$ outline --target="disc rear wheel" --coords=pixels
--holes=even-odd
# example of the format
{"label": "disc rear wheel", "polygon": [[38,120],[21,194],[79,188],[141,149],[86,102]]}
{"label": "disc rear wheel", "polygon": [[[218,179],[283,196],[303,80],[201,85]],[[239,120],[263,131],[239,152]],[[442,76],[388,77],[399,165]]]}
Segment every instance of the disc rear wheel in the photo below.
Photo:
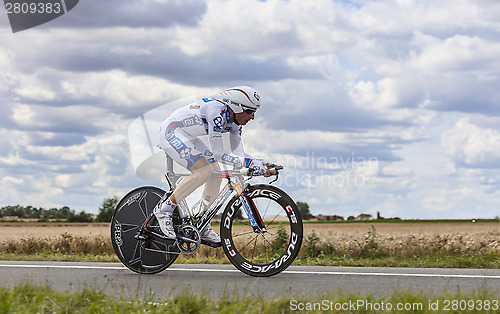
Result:
{"label": "disc rear wheel", "polygon": [[[150,216],[155,206],[166,192],[160,188],[147,186],[138,188],[130,192],[124,197],[120,201],[115,210],[111,225],[111,239],[115,252],[123,264],[134,272],[151,274],[161,272],[172,264],[178,256],[179,251],[173,240],[164,239],[150,234],[146,232],[140,232],[141,228],[144,223]],[[160,233],[158,224],[154,216],[148,225],[148,229],[159,232]]]}

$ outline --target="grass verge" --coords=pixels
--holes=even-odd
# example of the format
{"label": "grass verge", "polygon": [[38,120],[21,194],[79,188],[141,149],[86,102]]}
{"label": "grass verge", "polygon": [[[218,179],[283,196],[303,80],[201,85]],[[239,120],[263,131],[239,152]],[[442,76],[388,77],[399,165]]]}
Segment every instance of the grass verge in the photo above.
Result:
{"label": "grass verge", "polygon": [[[355,258],[347,256],[334,256],[322,255],[315,257],[297,258],[292,265],[301,266],[332,266],[377,267],[400,267],[423,268],[466,268],[489,269],[496,269],[500,268],[500,253],[487,253],[487,254],[468,256],[449,256],[438,254],[419,257],[396,256],[382,257],[359,257]],[[120,262],[115,253],[98,255],[88,254],[66,254],[50,252],[41,252],[34,254],[26,254],[0,253],[0,260],[21,261],[50,261],[73,262]],[[177,264],[228,264],[230,263],[225,256],[220,257],[206,256],[185,256],[181,255],[176,261]]]}
{"label": "grass verge", "polygon": [[228,292],[220,299],[216,300],[196,294],[191,290],[182,291],[175,295],[161,301],[155,300],[153,295],[146,299],[117,297],[108,295],[98,290],[87,288],[77,292],[55,290],[48,286],[37,286],[26,283],[10,288],[0,287],[0,313],[155,313],[289,313],[297,311],[311,313],[331,312],[346,313],[448,313],[452,312],[469,313],[487,312],[492,313],[500,313],[499,302],[493,294],[485,290],[471,293],[460,292],[435,295],[420,293],[397,293],[381,297],[365,296],[341,293],[326,293],[319,297],[296,296],[240,296]]}
{"label": "grass verge", "polygon": [[486,253],[479,255],[472,255],[450,256],[439,254],[428,255],[420,257],[418,256],[411,257],[405,256],[392,256],[370,257],[359,257],[355,258],[347,256],[328,256],[324,255],[316,257],[311,257],[303,259],[297,259],[294,265],[313,266],[343,266],[366,267],[400,267],[423,268],[468,268],[491,269],[496,269],[500,268],[500,253]]}

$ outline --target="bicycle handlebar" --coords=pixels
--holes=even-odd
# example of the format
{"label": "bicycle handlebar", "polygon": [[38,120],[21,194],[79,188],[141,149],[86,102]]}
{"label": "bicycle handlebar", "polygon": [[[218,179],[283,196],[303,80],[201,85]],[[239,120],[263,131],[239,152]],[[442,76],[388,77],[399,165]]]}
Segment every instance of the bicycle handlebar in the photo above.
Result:
{"label": "bicycle handlebar", "polygon": [[[244,176],[248,176],[252,177],[253,176],[257,176],[253,174],[253,169],[251,168],[244,168],[240,170],[240,174]],[[276,175],[278,175],[278,171],[284,169],[284,167],[283,166],[273,165],[272,166],[268,166],[268,168],[266,169],[270,170],[274,169],[276,171]]]}
{"label": "bicycle handlebar", "polygon": [[[214,173],[215,173],[222,177],[229,176],[238,175],[251,177],[258,176],[254,174],[253,173],[253,169],[251,168],[241,168],[241,169],[225,171],[226,170],[218,171],[214,171]],[[273,165],[274,166],[269,166],[268,169],[273,169],[276,171],[276,175],[278,175],[278,171],[284,169],[284,167],[283,166],[279,166]]]}

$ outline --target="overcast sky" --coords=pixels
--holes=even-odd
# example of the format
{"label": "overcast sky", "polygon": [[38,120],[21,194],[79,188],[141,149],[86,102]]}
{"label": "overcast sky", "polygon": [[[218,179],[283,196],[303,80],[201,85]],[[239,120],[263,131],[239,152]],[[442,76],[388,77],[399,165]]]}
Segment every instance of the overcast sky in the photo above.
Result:
{"label": "overcast sky", "polygon": [[128,127],[136,117],[159,106],[185,97],[209,95],[221,89],[243,84],[253,86],[261,95],[262,106],[251,123],[244,127],[243,140],[247,153],[287,166],[278,184],[297,201],[307,201],[313,214],[357,215],[361,212],[388,217],[415,218],[493,218],[500,215],[500,4],[498,0],[372,0],[332,1],[272,0],[268,1],[224,0],[84,0],[62,17],[36,28],[12,34],[4,15],[0,20],[0,206],[20,204],[48,208],[68,205],[73,209],[96,213],[104,198],[123,195],[134,187],[147,184],[166,185],[137,178],[129,149]]}

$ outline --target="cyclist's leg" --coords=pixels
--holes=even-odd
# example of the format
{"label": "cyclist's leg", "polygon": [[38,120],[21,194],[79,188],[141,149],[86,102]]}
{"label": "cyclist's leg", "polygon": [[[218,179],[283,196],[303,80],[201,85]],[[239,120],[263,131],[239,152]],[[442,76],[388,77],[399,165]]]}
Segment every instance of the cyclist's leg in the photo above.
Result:
{"label": "cyclist's leg", "polygon": [[[222,182],[222,178],[217,177],[213,175],[208,179],[208,180],[205,185],[203,192],[203,196],[204,198],[207,194],[210,198],[211,202],[213,202],[219,193],[220,189],[220,186]],[[221,170],[217,162],[211,162],[210,165],[212,166],[212,170],[215,171]]]}
{"label": "cyclist's leg", "polygon": [[170,198],[173,202],[177,204],[194,191],[209,180],[212,174],[212,168],[206,159],[202,157],[195,162],[189,170],[191,171],[191,175],[182,180],[176,188]]}
{"label": "cyclist's leg", "polygon": [[[217,196],[219,192],[220,186],[222,182],[222,179],[212,174],[207,180],[203,192],[202,197],[209,196],[211,201],[214,201]],[[202,152],[212,168],[212,171],[218,171],[221,169],[218,164],[213,157],[212,153],[202,140],[200,138],[196,138],[193,143],[195,148],[199,151]]]}
{"label": "cyclist's leg", "polygon": [[212,174],[212,168],[207,160],[206,152],[209,152],[199,139],[191,136],[180,127],[177,127],[178,123],[174,122],[170,123],[167,121],[162,129],[169,130],[161,135],[159,143],[161,148],[174,160],[179,164],[190,171],[191,175],[185,178],[178,184],[169,200],[174,203],[173,205],[177,204],[208,180]]}
{"label": "cyclist's leg", "polygon": [[[207,194],[210,198],[210,205],[214,201],[219,193],[220,187],[222,180],[222,178],[212,175],[205,185],[203,192],[203,196],[204,198]],[[205,240],[214,243],[221,243],[220,236],[211,228],[211,224],[209,222],[201,232],[202,241]],[[210,163],[214,171],[220,170],[218,163],[214,161],[214,162]]]}

